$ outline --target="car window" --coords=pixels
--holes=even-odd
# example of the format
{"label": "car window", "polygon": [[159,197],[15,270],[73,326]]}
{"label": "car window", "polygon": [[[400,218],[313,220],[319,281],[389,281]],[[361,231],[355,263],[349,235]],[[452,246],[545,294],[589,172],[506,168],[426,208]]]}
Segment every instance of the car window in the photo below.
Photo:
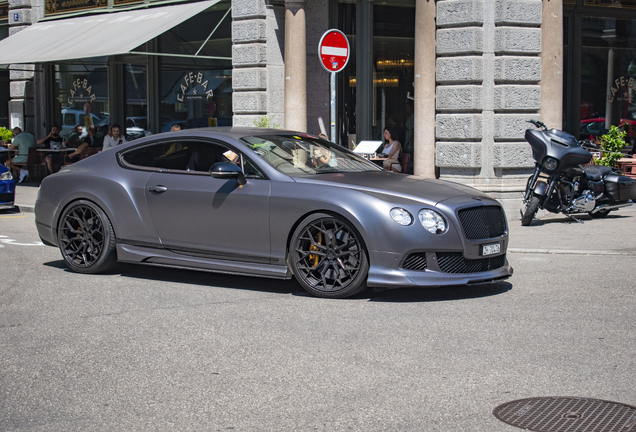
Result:
{"label": "car window", "polygon": [[215,143],[186,140],[169,141],[133,149],[123,154],[123,160],[130,165],[148,168],[159,168],[182,171],[208,172],[213,165],[220,162],[231,162],[240,163],[244,160],[245,175],[252,178],[263,178],[262,173],[251,163],[225,146]]}
{"label": "car window", "polygon": [[70,113],[66,113],[63,117],[63,124],[66,125],[76,126],[75,118],[75,114]]}
{"label": "car window", "polygon": [[252,149],[255,154],[281,173],[288,175],[304,175],[339,172],[352,172],[375,171],[381,170],[380,167],[341,147],[322,139],[304,134],[298,135],[282,135],[252,136],[241,138],[242,142]]}

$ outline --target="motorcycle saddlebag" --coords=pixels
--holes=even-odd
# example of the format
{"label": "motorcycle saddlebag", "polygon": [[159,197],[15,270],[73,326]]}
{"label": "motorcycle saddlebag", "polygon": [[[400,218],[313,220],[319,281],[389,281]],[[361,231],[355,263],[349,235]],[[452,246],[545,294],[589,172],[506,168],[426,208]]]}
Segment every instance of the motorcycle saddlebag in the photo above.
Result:
{"label": "motorcycle saddlebag", "polygon": [[617,201],[636,200],[636,181],[629,177],[616,174],[609,174],[604,178],[604,182],[606,191],[610,196],[613,199]]}

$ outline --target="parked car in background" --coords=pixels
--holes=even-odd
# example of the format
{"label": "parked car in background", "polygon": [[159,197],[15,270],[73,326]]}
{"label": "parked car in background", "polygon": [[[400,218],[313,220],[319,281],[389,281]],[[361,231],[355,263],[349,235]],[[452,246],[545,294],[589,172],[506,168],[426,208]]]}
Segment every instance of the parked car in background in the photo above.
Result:
{"label": "parked car in background", "polygon": [[130,141],[146,136],[152,135],[152,133],[147,130],[147,117],[126,117],[126,139]]}
{"label": "parked car in background", "polygon": [[[85,126],[85,119],[86,115],[83,110],[73,109],[61,109],[62,117],[62,122],[60,134],[64,139],[67,139],[74,127],[78,125]],[[91,113],[92,123],[99,128],[104,124],[104,120],[108,125],[108,117],[103,118]],[[82,136],[82,138],[87,135],[87,131],[85,127]]]}
{"label": "parked car in background", "polygon": [[512,269],[506,258],[508,231],[505,213],[498,202],[479,191],[461,184],[389,172],[346,149],[315,136],[299,132],[272,129],[215,127],[171,132],[140,139],[87,158],[43,179],[35,205],[36,226],[44,244],[58,247],[69,269],[81,273],[107,272],[117,261],[150,265],[284,279],[295,278],[306,291],[320,297],[345,298],[370,288],[430,287],[490,283],[511,277]]}
{"label": "parked car in background", "polygon": [[15,182],[9,169],[3,165],[0,165],[0,209],[10,209],[14,208],[15,196]]}
{"label": "parked car in background", "polygon": [[[596,137],[603,134],[605,130],[605,118],[592,118],[590,119],[585,119],[580,121],[579,134],[579,139],[587,139],[591,135]],[[624,123],[629,123],[632,127],[633,130],[636,126],[636,120],[626,119],[621,119],[619,125],[621,125]],[[631,137],[636,137],[636,131],[632,131],[629,135]]]}

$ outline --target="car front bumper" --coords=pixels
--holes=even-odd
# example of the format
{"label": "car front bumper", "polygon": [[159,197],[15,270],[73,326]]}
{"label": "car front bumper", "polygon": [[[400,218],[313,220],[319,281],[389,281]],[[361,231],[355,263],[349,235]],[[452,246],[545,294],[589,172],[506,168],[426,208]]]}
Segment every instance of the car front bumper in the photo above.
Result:
{"label": "car front bumper", "polygon": [[[369,251],[369,257],[372,264],[369,270],[367,281],[369,287],[395,288],[408,287],[432,287],[458,285],[468,285],[493,282],[506,279],[513,275],[513,270],[504,254],[489,258],[482,258],[478,260],[466,260],[460,252],[454,253],[457,258],[456,263],[449,269],[447,264],[440,265],[438,257],[443,258],[453,253],[441,253],[430,252],[422,253],[425,258],[425,268],[420,270],[410,270],[402,267],[406,257],[402,254],[374,251]],[[480,271],[470,272],[474,267],[481,267]]]}

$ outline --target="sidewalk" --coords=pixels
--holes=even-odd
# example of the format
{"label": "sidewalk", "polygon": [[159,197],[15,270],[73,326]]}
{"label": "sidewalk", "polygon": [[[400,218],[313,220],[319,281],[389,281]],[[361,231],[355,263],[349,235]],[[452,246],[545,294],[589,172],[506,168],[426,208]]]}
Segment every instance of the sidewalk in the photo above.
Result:
{"label": "sidewalk", "polygon": [[26,183],[16,184],[15,205],[19,208],[20,212],[24,212],[33,213],[36,199],[39,188],[39,182],[24,182]]}

